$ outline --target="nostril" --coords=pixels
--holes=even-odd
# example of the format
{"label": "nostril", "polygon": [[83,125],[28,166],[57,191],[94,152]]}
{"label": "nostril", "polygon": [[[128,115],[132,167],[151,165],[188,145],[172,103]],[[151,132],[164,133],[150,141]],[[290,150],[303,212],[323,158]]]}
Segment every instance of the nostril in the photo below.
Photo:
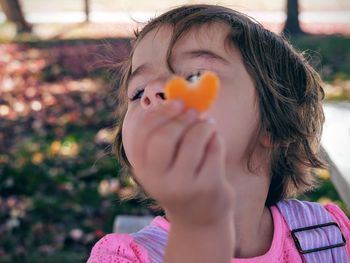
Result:
{"label": "nostril", "polygon": [[161,92],[156,94],[158,95],[156,96],[160,96],[163,100],[167,99],[165,97],[165,93]]}
{"label": "nostril", "polygon": [[144,98],[144,103],[147,105],[149,105],[151,102],[149,98],[147,97]]}

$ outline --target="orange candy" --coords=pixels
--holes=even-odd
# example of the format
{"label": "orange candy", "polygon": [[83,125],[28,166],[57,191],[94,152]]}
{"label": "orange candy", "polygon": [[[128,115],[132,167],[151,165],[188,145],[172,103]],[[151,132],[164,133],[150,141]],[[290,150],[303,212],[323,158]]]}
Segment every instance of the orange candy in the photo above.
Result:
{"label": "orange candy", "polygon": [[219,88],[219,79],[215,73],[207,70],[204,74],[199,77],[199,79],[193,82],[190,82],[185,79],[181,77],[177,76],[171,79],[166,83],[165,88],[165,97],[168,99],[178,99],[184,101],[186,108],[193,108],[199,112],[203,112],[207,110],[213,103],[218,96]]}

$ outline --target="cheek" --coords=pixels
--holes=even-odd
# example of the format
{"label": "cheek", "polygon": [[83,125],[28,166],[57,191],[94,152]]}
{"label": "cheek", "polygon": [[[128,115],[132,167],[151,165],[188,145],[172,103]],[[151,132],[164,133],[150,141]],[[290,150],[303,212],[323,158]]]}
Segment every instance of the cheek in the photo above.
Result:
{"label": "cheek", "polygon": [[212,109],[208,111],[208,115],[213,117],[216,119],[218,132],[223,136],[224,141],[230,160],[236,160],[239,162],[244,155],[245,151],[249,144],[257,128],[259,118],[258,114],[252,104],[252,98],[238,99],[228,99],[222,97]]}
{"label": "cheek", "polygon": [[133,155],[134,157],[133,150],[133,139],[135,135],[135,129],[134,124],[131,120],[133,119],[131,117],[130,119],[130,114],[127,113],[124,119],[124,121],[122,127],[122,140],[125,152],[128,160],[133,167]]}

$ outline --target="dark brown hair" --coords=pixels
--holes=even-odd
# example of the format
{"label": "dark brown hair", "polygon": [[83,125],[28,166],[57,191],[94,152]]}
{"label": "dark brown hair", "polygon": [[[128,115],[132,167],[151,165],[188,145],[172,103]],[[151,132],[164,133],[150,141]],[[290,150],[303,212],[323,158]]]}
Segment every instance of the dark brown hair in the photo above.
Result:
{"label": "dark brown hair", "polygon": [[[312,172],[312,168],[326,168],[319,156],[320,140],[324,118],[321,101],[325,96],[319,76],[306,60],[302,54],[298,52],[282,37],[271,32],[246,15],[228,8],[214,5],[189,5],[173,9],[152,20],[144,26],[141,31],[136,31],[129,58],[124,62],[121,75],[118,97],[119,110],[118,115],[118,129],[113,148],[117,158],[124,168],[124,172],[131,174],[132,170],[127,158],[123,147],[121,126],[123,122],[127,108],[127,99],[126,92],[131,69],[131,59],[139,41],[149,32],[162,26],[169,25],[173,28],[173,33],[168,50],[167,59],[168,67],[172,70],[170,60],[172,49],[177,41],[194,27],[212,23],[221,23],[230,27],[230,32],[227,37],[228,43],[238,48],[242,56],[244,65],[254,82],[257,93],[261,120],[256,134],[256,138],[249,148],[247,166],[251,168],[251,158],[252,152],[263,133],[268,132],[272,142],[272,146],[270,154],[271,164],[271,182],[266,203],[267,207],[275,204],[282,199],[293,197],[317,186],[317,181]],[[147,201],[147,196],[134,177],[137,187],[134,196]]]}

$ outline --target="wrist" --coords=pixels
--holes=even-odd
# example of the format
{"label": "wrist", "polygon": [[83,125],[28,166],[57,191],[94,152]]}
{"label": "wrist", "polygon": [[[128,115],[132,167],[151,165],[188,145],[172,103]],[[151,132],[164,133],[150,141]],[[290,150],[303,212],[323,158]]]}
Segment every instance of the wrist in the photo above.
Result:
{"label": "wrist", "polygon": [[[175,222],[171,224],[165,256],[165,262],[169,263],[176,262],[199,262],[203,263],[216,262],[229,262],[234,256],[233,252],[235,245],[235,234],[232,221],[227,218],[223,218],[223,219],[212,224],[200,225],[186,224]],[[186,256],[186,260],[181,256]]]}
{"label": "wrist", "polygon": [[172,227],[188,229],[191,228],[195,229],[210,228],[216,228],[232,226],[234,225],[234,220],[233,213],[231,212],[224,214],[226,215],[219,215],[214,217],[216,218],[206,219],[196,219],[190,220],[179,217],[173,216],[167,212],[166,214],[166,218],[170,223]]}
{"label": "wrist", "polygon": [[182,220],[177,220],[175,219],[169,222],[171,223],[170,232],[185,233],[191,232],[192,234],[197,236],[210,234],[215,235],[220,232],[225,232],[230,234],[234,234],[234,224],[233,217],[231,216],[227,216],[219,218],[216,220],[198,223],[194,222],[185,222]]}

